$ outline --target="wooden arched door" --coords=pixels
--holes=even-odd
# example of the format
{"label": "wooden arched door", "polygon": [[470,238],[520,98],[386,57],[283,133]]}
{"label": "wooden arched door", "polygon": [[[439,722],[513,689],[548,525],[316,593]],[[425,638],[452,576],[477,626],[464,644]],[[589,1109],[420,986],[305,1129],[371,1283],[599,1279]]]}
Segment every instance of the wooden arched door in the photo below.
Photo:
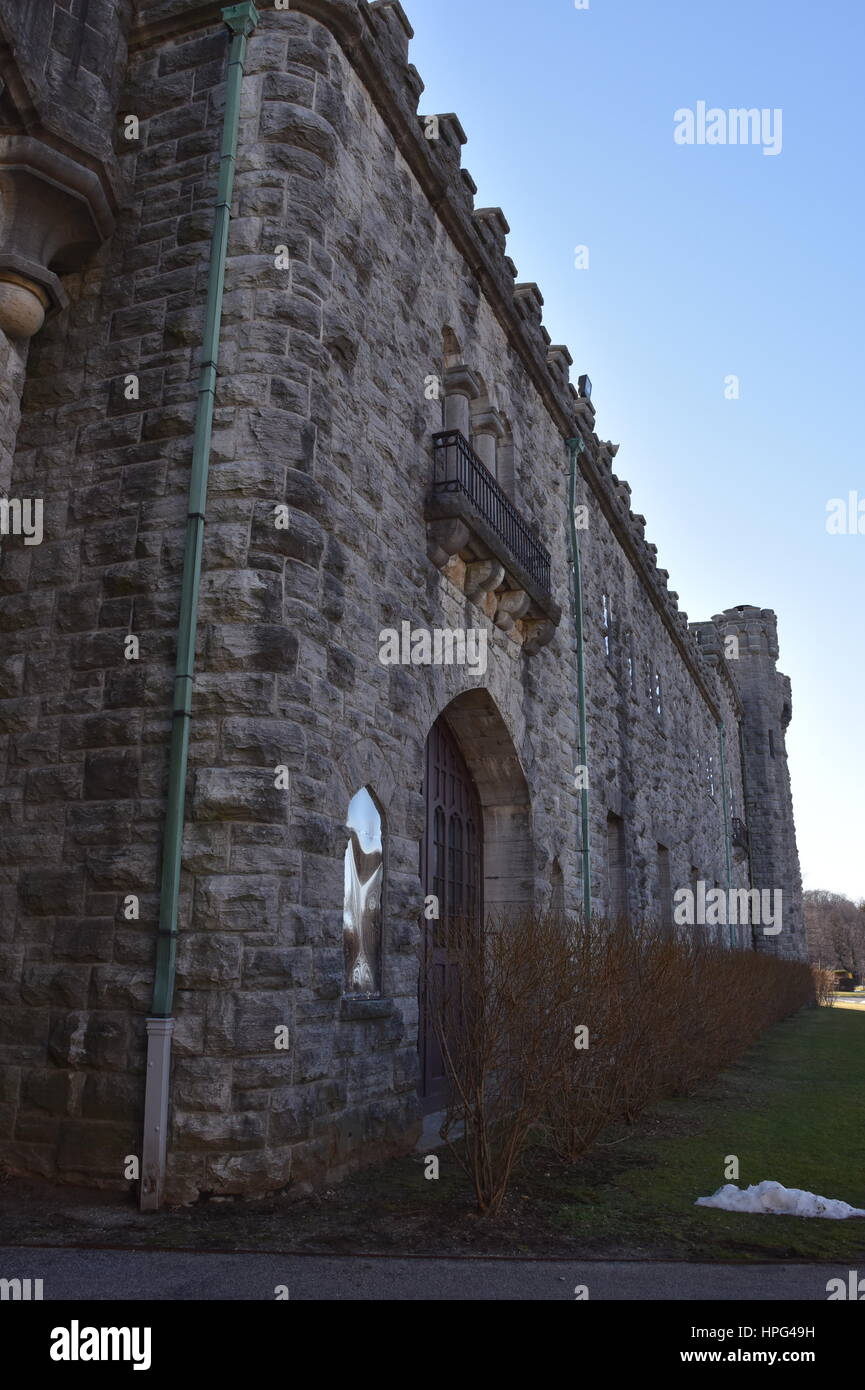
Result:
{"label": "wooden arched door", "polygon": [[434,895],[438,902],[439,918],[422,919],[424,963],[420,985],[419,1045],[420,1057],[420,1094],[424,1114],[443,1108],[447,1098],[447,1082],[441,1048],[433,1026],[433,1015],[443,1004],[458,997],[458,966],[448,945],[449,925],[458,919],[470,919],[481,925],[483,910],[483,867],[482,812],[474,781],[457,744],[445,721],[439,718],[427,739],[424,795],[426,811],[425,829],[421,853],[421,873],[425,898]]}

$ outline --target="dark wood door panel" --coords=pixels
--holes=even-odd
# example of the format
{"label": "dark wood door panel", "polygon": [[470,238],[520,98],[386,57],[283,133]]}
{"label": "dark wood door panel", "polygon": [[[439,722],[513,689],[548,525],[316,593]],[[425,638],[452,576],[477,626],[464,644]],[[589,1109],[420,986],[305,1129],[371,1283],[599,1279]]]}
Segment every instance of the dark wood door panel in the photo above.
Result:
{"label": "dark wood door panel", "polygon": [[425,784],[426,819],[421,861],[424,896],[434,895],[438,899],[439,917],[424,922],[424,970],[421,982],[419,1038],[422,1104],[426,1113],[443,1107],[447,1097],[447,1083],[441,1049],[432,1021],[444,1011],[456,1027],[460,988],[459,970],[450,941],[456,923],[481,923],[483,907],[482,842],[482,812],[474,782],[458,746],[446,723],[440,718],[433,727],[427,742]]}

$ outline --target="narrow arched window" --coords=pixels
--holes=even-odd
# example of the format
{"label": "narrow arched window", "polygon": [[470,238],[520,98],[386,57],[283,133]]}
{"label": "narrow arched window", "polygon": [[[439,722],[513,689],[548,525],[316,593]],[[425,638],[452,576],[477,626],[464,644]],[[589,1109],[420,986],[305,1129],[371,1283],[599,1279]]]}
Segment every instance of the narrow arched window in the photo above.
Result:
{"label": "narrow arched window", "polygon": [[497,479],[500,485],[512,500],[516,500],[517,496],[516,469],[516,456],[515,443],[512,428],[508,417],[503,413],[501,417],[504,432],[498,443],[497,454]]}
{"label": "narrow arched window", "polygon": [[363,787],[350,801],[346,822],[349,838],[345,853],[343,934],[345,958],[345,993],[349,995],[377,995],[381,993],[382,939],[382,910],[384,855],[383,815],[369,790]]}
{"label": "narrow arched window", "polygon": [[625,826],[622,818],[611,812],[607,816],[608,915],[609,919],[613,922],[621,921],[627,918],[629,907]]}
{"label": "narrow arched window", "polygon": [[564,880],[562,867],[559,859],[555,858],[552,865],[551,878],[550,912],[555,915],[563,913],[565,908],[564,891]]}

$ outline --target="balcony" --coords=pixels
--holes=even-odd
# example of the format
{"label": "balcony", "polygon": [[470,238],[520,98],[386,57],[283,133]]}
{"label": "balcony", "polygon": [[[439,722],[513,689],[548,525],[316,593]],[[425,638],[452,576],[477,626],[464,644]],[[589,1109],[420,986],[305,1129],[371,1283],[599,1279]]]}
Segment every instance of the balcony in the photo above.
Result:
{"label": "balcony", "polygon": [[551,556],[460,431],[450,430],[434,434],[434,470],[425,512],[428,528],[428,553],[433,562],[509,636],[531,653],[551,640],[562,614],[551,593]]}

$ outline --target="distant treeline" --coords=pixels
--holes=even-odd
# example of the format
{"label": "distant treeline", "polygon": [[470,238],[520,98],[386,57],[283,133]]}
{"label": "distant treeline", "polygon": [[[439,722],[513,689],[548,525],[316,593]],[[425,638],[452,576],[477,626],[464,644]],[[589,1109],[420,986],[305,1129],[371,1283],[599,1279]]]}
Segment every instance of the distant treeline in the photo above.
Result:
{"label": "distant treeline", "polygon": [[846,973],[853,984],[861,984],[865,975],[865,900],[855,903],[843,895],[823,890],[809,890],[804,893],[804,914],[809,957],[812,963]]}

